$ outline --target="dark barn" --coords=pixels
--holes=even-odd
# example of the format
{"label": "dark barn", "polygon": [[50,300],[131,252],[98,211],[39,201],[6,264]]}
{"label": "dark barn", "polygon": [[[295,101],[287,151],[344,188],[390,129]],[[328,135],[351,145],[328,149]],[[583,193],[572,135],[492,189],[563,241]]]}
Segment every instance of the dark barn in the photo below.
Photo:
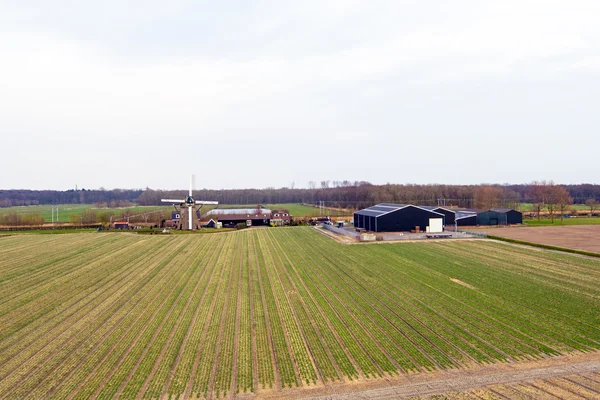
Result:
{"label": "dark barn", "polygon": [[404,205],[383,203],[359,211],[354,214],[354,223],[355,227],[377,232],[397,232],[414,230],[418,226],[421,231],[425,232],[426,228],[429,224],[429,218],[438,218],[445,219],[443,214],[412,205]]}
{"label": "dark barn", "polygon": [[476,226],[477,224],[477,214],[475,213],[471,213],[457,212],[456,217],[456,225],[459,226]]}
{"label": "dark barn", "polygon": [[502,208],[493,208],[488,211],[477,213],[477,225],[499,225],[522,224],[522,213],[512,209]]}
{"label": "dark barn", "polygon": [[445,219],[445,225],[453,225],[455,224],[456,212],[452,210],[441,207],[437,207],[430,210],[432,211],[440,213],[444,215]]}

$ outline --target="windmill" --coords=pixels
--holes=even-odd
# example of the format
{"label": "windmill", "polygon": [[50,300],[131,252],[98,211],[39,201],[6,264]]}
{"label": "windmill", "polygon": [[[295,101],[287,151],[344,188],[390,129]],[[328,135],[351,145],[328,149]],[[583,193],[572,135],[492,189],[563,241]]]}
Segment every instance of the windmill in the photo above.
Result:
{"label": "windmill", "polygon": [[204,201],[194,200],[192,196],[193,186],[193,180],[194,176],[192,174],[190,177],[190,183],[189,194],[184,200],[170,199],[161,199],[161,202],[170,203],[174,205],[179,204],[181,208],[186,207],[188,208],[187,214],[188,226],[188,230],[193,230],[193,221],[194,209],[197,205],[201,206],[199,208],[203,205],[218,205],[218,201]]}

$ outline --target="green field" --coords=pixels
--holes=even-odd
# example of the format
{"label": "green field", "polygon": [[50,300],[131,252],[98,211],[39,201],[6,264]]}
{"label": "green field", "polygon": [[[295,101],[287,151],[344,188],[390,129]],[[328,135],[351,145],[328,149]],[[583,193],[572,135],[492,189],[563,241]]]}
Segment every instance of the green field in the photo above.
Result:
{"label": "green field", "polygon": [[52,235],[21,235],[0,237],[0,398],[155,398],[173,396],[230,396],[233,392],[244,393],[419,372],[440,369],[460,369],[471,365],[531,359],[577,351],[591,351],[600,349],[600,261],[485,241],[462,241],[361,245],[340,245],[310,228],[271,228],[208,235],[150,236],[107,233]]}
{"label": "green field", "polygon": [[[600,224],[600,217],[578,217],[576,218],[564,218],[562,221],[562,225],[593,225]],[[532,226],[560,226],[561,222],[560,218],[555,218],[553,222],[550,218],[543,218],[539,220],[533,218],[531,219],[524,219],[523,221],[525,225]]]}
{"label": "green field", "polygon": [[[518,210],[522,212],[534,212],[535,210],[535,205],[531,203],[520,203],[518,206]],[[573,209],[581,211],[589,211],[589,207],[584,204],[574,204],[569,206],[572,210]]]}
{"label": "green field", "polygon": [[[92,210],[99,214],[106,213],[118,218],[125,214],[134,215],[161,210],[168,216],[170,211],[174,210],[172,205],[164,206],[142,206],[136,205],[131,207],[121,208],[96,208],[91,204],[62,204],[58,206],[58,222],[67,223],[71,221],[71,216],[80,216],[84,210]],[[20,206],[0,208],[0,215],[13,212],[23,215],[37,214],[42,215],[47,223],[52,222],[52,205],[41,205],[39,206]],[[268,204],[263,207],[273,209],[285,209],[289,210],[292,216],[301,217],[315,217],[320,215],[319,208],[298,204]],[[333,216],[348,215],[348,212],[336,210],[326,210],[322,215]],[[220,205],[219,208],[251,208],[256,207],[256,205]],[[201,213],[205,213],[215,207],[212,206],[204,206]]]}
{"label": "green field", "polygon": [[[151,211],[163,210],[168,211],[173,210],[172,206],[135,206],[123,208],[96,208],[91,204],[62,204],[58,206],[58,222],[69,223],[72,215],[80,216],[84,210],[92,210],[99,214],[102,213],[108,213],[117,216],[127,212],[133,215]],[[52,205],[40,205],[38,206],[20,206],[0,208],[0,215],[12,212],[15,212],[21,215],[36,214],[41,214],[44,218],[45,222],[52,222]]]}
{"label": "green field", "polygon": [[[262,206],[270,210],[281,209],[287,209],[292,216],[301,217],[334,216],[347,216],[352,214],[352,211],[347,211],[331,209],[327,209],[320,212],[319,208],[307,205],[290,203],[286,204],[266,204]],[[219,208],[254,208],[258,205],[220,205]]]}

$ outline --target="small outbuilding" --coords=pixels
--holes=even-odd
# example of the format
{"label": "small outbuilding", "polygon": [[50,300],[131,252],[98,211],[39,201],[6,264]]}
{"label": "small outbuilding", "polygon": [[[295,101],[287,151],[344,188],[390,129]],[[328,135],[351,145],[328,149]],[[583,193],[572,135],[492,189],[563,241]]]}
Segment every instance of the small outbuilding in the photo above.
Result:
{"label": "small outbuilding", "polygon": [[217,224],[217,222],[213,219],[211,219],[207,221],[200,221],[200,226],[203,228],[216,228]]}
{"label": "small outbuilding", "polygon": [[114,229],[129,229],[129,226],[127,221],[115,221],[113,227],[114,225]]}
{"label": "small outbuilding", "polygon": [[418,226],[418,230],[425,232],[430,224],[430,219],[442,219],[442,225],[444,225],[444,214],[413,205],[407,205],[382,203],[354,213],[354,227],[376,232],[398,232],[415,230]]}
{"label": "small outbuilding", "polygon": [[501,225],[522,224],[522,213],[517,211],[513,209],[505,208],[494,208],[487,211],[478,213],[477,216],[477,225]]}

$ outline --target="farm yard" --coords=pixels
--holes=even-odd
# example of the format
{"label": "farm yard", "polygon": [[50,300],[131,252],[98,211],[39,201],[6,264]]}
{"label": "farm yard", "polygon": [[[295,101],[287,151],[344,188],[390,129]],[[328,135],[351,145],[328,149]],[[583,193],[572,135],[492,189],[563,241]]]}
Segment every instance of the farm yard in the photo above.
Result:
{"label": "farm yard", "polygon": [[485,241],[470,241],[343,246],[309,228],[249,229],[213,235],[149,236],[103,233],[51,235],[20,235],[0,237],[0,398],[92,398],[227,397],[248,392],[266,396],[310,388],[345,386],[350,382],[366,382],[438,371],[462,371],[498,363],[539,362],[563,354],[596,354],[600,347],[600,261]]}

